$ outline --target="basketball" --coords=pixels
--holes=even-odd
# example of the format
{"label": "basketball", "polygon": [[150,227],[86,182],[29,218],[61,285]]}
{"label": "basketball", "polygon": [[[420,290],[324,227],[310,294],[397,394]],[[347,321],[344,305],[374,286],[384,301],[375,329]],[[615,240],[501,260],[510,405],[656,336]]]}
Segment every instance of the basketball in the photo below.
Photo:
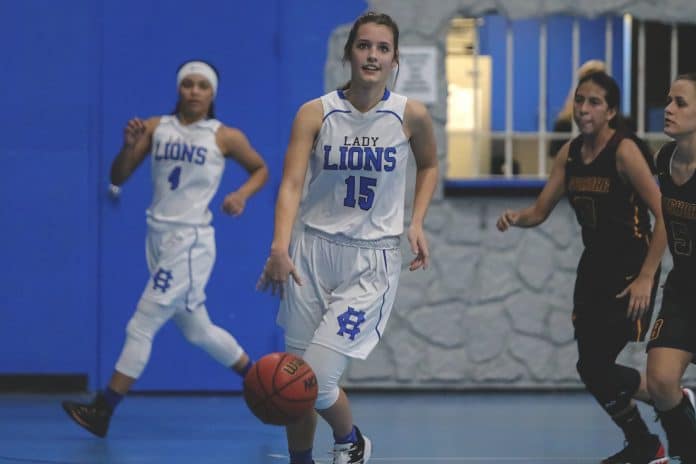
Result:
{"label": "basketball", "polygon": [[309,364],[297,356],[287,353],[272,353],[262,357],[259,361],[254,364],[245,377],[243,392],[245,401],[252,413],[264,423],[275,425],[286,425],[295,422],[313,408],[317,397],[318,389],[316,377]]}

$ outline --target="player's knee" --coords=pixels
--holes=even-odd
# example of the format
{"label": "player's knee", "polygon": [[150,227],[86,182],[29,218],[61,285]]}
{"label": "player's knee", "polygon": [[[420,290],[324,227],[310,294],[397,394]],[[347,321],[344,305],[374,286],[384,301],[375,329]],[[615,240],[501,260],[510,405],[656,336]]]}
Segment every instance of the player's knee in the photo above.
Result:
{"label": "player's knee", "polygon": [[[581,379],[586,385],[602,384],[609,383],[607,384],[615,383],[622,386],[625,384],[630,383],[628,377],[632,378],[631,373],[623,372],[629,369],[612,362],[590,358],[580,358],[575,366]],[[635,370],[639,382],[641,377]]]}
{"label": "player's knee", "polygon": [[340,389],[338,385],[338,381],[340,378],[340,373],[330,371],[320,368],[315,370],[318,388],[317,399],[315,403],[315,409],[320,410],[324,410],[329,408],[335,404],[339,397],[340,393]]}
{"label": "player's knee", "polygon": [[347,366],[349,358],[346,355],[320,345],[314,344],[310,344],[304,354],[304,359],[312,368],[316,376],[318,389],[318,394],[315,406],[316,410],[324,410],[329,408],[335,404],[338,399],[340,394],[340,390],[338,385],[341,377]]}
{"label": "player's knee", "polygon": [[658,401],[670,398],[670,397],[674,391],[680,389],[680,382],[678,378],[674,379],[663,371],[657,370],[649,371],[647,378],[647,389],[651,398]]}
{"label": "player's knee", "polygon": [[217,361],[227,367],[231,367],[238,362],[244,353],[243,349],[232,335],[220,327],[213,324],[206,318],[207,322],[180,323],[182,321],[176,321],[179,327],[186,340],[193,345],[205,351]]}
{"label": "player's knee", "polygon": [[210,322],[203,322],[193,319],[184,324],[179,323],[178,325],[185,339],[191,344],[197,347],[208,351],[211,347],[215,345],[215,334],[220,328],[215,326]]}
{"label": "player's knee", "polygon": [[126,325],[126,341],[120,357],[116,365],[116,370],[132,378],[138,378],[144,369],[149,359],[153,338],[161,324],[157,321],[148,316],[146,311],[140,311],[140,307]]}
{"label": "player's knee", "polygon": [[329,408],[335,404],[339,397],[340,393],[340,389],[336,384],[328,385],[319,383],[318,393],[317,398],[315,404],[315,409],[320,410],[324,410]]}
{"label": "player's knee", "polygon": [[610,386],[611,382],[609,368],[598,364],[581,359],[576,363],[576,368],[581,380],[589,392],[598,399],[602,403],[612,396]]}
{"label": "player's knee", "polygon": [[586,363],[581,360],[577,365],[578,372],[587,389],[597,400],[609,415],[614,416],[624,411],[630,406],[632,397],[640,386],[640,374],[637,370],[616,364],[610,365]]}
{"label": "player's knee", "polygon": [[126,337],[139,342],[152,343],[154,333],[149,324],[143,322],[143,318],[136,313],[129,321],[126,327]]}
{"label": "player's knee", "polygon": [[640,388],[641,380],[641,375],[639,371],[633,368],[617,364],[614,370],[614,374],[621,389],[629,394],[632,398]]}
{"label": "player's knee", "polygon": [[192,312],[183,312],[174,316],[174,320],[184,337],[189,343],[202,348],[210,344],[213,337],[212,333],[216,328],[211,321],[207,314],[206,307],[201,307]]}
{"label": "player's knee", "polygon": [[598,376],[601,375],[599,371],[601,370],[597,365],[591,362],[586,361],[580,358],[576,364],[576,369],[583,383],[588,387],[597,383]]}
{"label": "player's knee", "polygon": [[137,310],[132,317],[126,327],[127,336],[131,337],[151,343],[155,335],[161,327],[170,317],[170,312],[166,309],[157,304],[142,300],[138,304]]}
{"label": "player's knee", "polygon": [[198,324],[193,325],[186,325],[180,326],[181,331],[185,339],[190,343],[196,346],[201,347],[205,345],[208,337],[206,328],[202,327]]}

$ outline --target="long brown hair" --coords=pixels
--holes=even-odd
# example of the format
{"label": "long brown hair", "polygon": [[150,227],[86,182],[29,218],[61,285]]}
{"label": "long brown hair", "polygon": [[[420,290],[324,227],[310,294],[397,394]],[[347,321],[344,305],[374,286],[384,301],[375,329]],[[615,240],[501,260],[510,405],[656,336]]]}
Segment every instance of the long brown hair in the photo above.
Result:
{"label": "long brown hair", "polygon": [[[386,26],[391,30],[393,35],[394,55],[395,62],[399,63],[399,49],[398,45],[399,39],[399,28],[395,21],[387,14],[370,11],[355,19],[344,46],[344,52],[342,60],[344,63],[350,61],[352,49],[356,38],[358,29],[363,25],[369,23]],[[350,88],[350,80],[339,88],[343,90]],[[398,77],[398,67],[397,74],[394,80],[394,83]]]}

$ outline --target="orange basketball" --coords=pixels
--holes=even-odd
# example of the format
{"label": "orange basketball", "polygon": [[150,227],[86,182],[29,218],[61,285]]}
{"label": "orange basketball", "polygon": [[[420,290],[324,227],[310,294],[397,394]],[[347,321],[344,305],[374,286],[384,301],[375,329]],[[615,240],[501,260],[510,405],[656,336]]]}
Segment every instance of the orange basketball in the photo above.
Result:
{"label": "orange basketball", "polygon": [[317,381],[314,373],[309,365],[302,359],[292,354],[286,353],[272,353],[263,357],[251,367],[244,380],[244,398],[250,410],[264,423],[276,425],[286,425],[297,421],[314,407],[318,391]]}

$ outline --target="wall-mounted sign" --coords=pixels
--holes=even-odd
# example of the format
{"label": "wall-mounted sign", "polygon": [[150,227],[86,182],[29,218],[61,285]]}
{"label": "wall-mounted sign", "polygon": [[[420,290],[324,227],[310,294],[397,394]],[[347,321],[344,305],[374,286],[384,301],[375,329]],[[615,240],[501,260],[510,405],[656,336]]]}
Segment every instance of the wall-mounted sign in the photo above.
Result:
{"label": "wall-mounted sign", "polygon": [[437,48],[433,46],[401,46],[399,50],[399,71],[398,76],[394,90],[395,92],[420,101],[426,104],[435,103],[436,99],[437,80],[436,76],[437,62]]}

